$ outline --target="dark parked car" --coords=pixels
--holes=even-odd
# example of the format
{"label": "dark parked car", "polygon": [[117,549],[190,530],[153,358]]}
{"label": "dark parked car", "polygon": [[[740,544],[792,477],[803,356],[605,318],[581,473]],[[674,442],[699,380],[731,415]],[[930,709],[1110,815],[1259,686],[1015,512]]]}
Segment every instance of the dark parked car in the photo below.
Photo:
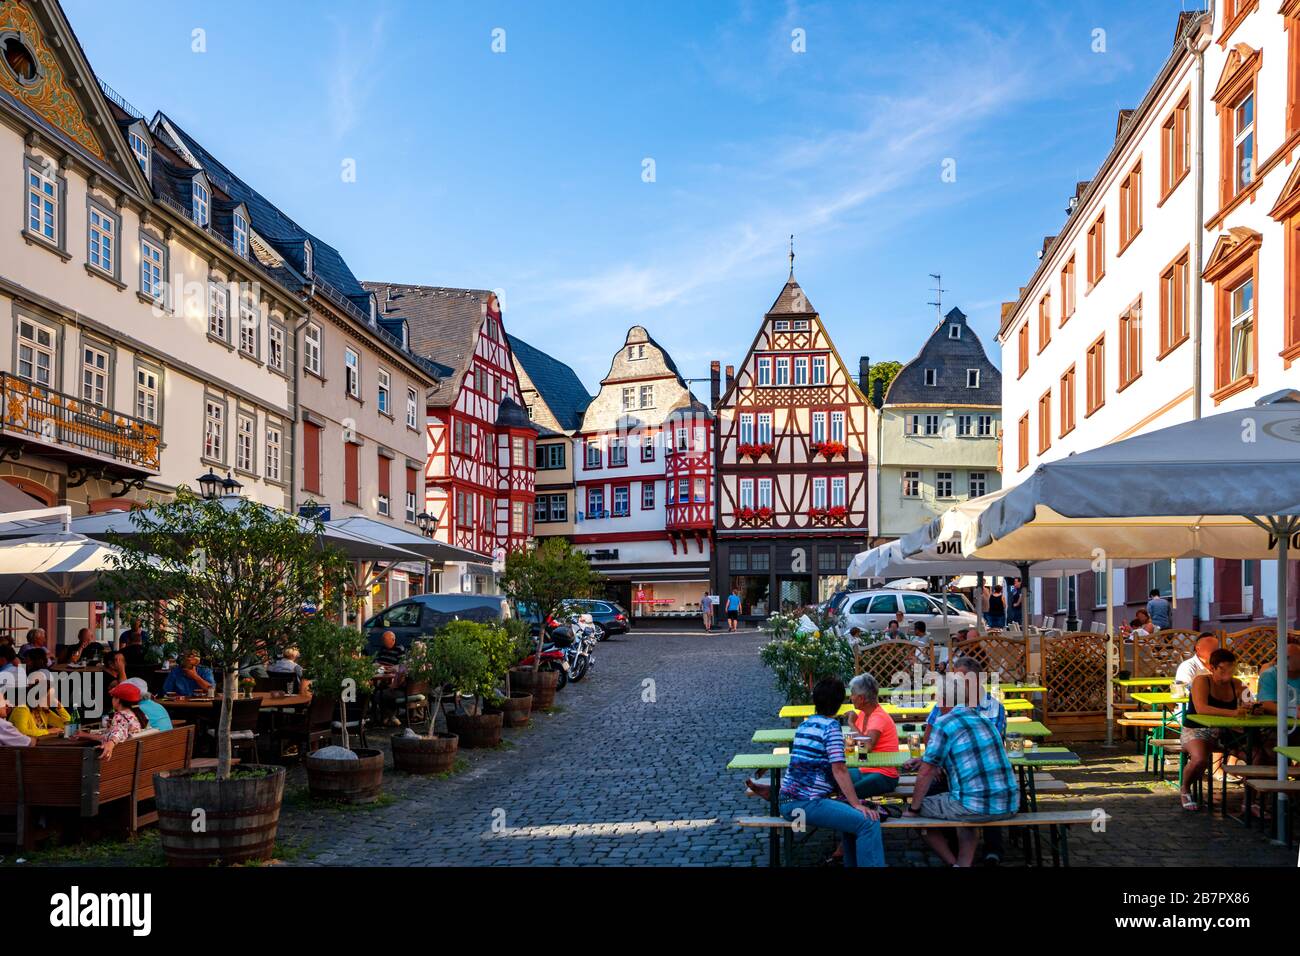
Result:
{"label": "dark parked car", "polygon": [[[602,639],[608,635],[626,633],[631,629],[631,619],[624,608],[615,602],[602,599],[568,599],[566,603],[567,613],[591,614],[594,623],[602,632]],[[533,615],[520,611],[519,616],[529,620],[535,635],[537,631],[538,623]]]}
{"label": "dark parked car", "polygon": [[381,646],[381,636],[386,631],[392,630],[400,647],[408,648],[412,640],[433,635],[434,631],[453,620],[468,620],[482,622],[500,622],[508,616],[509,601],[502,596],[481,594],[421,594],[392,605],[365,621],[364,626],[371,651],[377,651]]}

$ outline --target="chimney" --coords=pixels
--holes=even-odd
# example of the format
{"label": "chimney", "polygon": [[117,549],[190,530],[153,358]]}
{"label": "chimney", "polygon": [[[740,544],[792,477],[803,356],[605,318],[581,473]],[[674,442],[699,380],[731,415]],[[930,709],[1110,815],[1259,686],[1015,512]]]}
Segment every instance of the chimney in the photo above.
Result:
{"label": "chimney", "polygon": [[718,405],[720,400],[720,362],[715,360],[710,363],[710,406],[715,409]]}
{"label": "chimney", "polygon": [[859,387],[864,395],[869,395],[870,367],[869,357],[865,356],[861,356],[859,362],[859,374],[858,381]]}
{"label": "chimney", "polygon": [[728,364],[725,368],[725,390],[730,391],[734,382],[735,375],[734,366]]}

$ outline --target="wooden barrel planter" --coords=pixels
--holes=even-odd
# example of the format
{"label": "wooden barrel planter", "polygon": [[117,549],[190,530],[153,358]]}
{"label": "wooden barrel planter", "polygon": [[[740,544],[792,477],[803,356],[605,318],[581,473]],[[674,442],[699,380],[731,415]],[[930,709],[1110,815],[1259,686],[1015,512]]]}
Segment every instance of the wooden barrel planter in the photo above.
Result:
{"label": "wooden barrel planter", "polygon": [[[211,770],[182,769],[162,771],[154,775],[155,798],[161,842],[168,866],[195,867],[269,860],[274,848],[286,772],[284,767],[247,765],[239,767],[239,776],[224,781],[194,778],[214,774]],[[265,771],[261,776],[250,776],[249,771]]]}
{"label": "wooden barrel planter", "polygon": [[353,749],[359,760],[334,760],[309,754],[303,760],[308,780],[309,792],[313,798],[356,804],[373,803],[380,794],[382,787],[384,756],[380,749]]}
{"label": "wooden barrel planter", "polygon": [[509,699],[503,701],[498,709],[503,715],[505,727],[517,727],[526,726],[530,720],[533,697],[530,693],[512,691]]}
{"label": "wooden barrel planter", "polygon": [[530,666],[511,670],[510,679],[512,689],[532,695],[532,711],[547,711],[553,707],[558,683],[559,671],[539,671],[534,673]]}
{"label": "wooden barrel planter", "polygon": [[458,749],[458,738],[456,734],[439,733],[432,737],[418,736],[414,737],[394,736],[391,740],[395,769],[409,773],[425,775],[443,773],[452,770]]}
{"label": "wooden barrel planter", "polygon": [[501,741],[504,715],[499,711],[476,715],[450,714],[446,717],[448,730],[459,737],[459,746],[467,748],[488,748],[497,746]]}

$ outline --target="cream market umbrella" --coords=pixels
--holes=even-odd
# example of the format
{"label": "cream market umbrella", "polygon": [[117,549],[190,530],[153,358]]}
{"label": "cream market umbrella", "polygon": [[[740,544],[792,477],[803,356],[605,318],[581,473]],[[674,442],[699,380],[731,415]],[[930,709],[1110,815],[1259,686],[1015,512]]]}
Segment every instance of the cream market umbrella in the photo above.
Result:
{"label": "cream market umbrella", "polygon": [[[1256,405],[1171,426],[1039,466],[1031,477],[984,511],[963,536],[963,554],[987,558],[1084,557],[1162,558],[1199,557],[1277,560],[1277,661],[1280,698],[1286,668],[1288,616],[1288,562],[1300,544],[1300,392],[1291,389],[1262,398]],[[1286,794],[1278,794],[1279,839],[1286,839]],[[1279,743],[1287,737],[1287,707],[1279,700],[1277,730]],[[1278,780],[1285,780],[1287,758],[1278,755]]]}
{"label": "cream market umbrella", "polygon": [[75,533],[56,532],[0,542],[0,605],[14,603],[91,601],[97,598],[101,572],[112,570],[116,548]]}

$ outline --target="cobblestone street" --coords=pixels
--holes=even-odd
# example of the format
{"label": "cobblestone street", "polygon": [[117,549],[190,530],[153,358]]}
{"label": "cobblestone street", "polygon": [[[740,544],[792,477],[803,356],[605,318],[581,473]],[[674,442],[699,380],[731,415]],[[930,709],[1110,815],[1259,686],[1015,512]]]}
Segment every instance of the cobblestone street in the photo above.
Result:
{"label": "cobblestone street", "polygon": [[[743,795],[742,775],[724,769],[731,755],[753,748],[749,739],[755,727],[775,725],[780,700],[756,655],[763,638],[753,630],[738,635],[640,632],[599,645],[598,668],[589,679],[560,692],[556,714],[535,716],[533,728],[507,732],[508,745],[493,752],[465,751],[468,767],[449,779],[423,779],[393,772],[386,774],[384,806],[347,811],[322,810],[301,799],[286,807],[281,822],[281,840],[296,849],[285,862],[309,865],[759,865],[766,862],[764,838],[733,826],[735,816],[764,811],[763,803]],[[1043,809],[1065,803],[1072,809],[1102,807],[1115,816],[1105,834],[1077,828],[1070,846],[1075,866],[1295,865],[1295,852],[1272,846],[1258,828],[1248,832],[1237,823],[1180,811],[1174,791],[1144,775],[1127,742],[1114,750],[1081,745],[1085,766],[1055,773],[1074,787],[1067,795],[1042,797]],[[885,840],[890,865],[923,866],[933,863],[915,836],[890,833]],[[832,849],[830,834],[814,832],[796,852],[799,863],[813,864]],[[302,787],[302,770],[294,768],[289,786]],[[1007,863],[1017,865],[1020,855],[1010,850]]]}

